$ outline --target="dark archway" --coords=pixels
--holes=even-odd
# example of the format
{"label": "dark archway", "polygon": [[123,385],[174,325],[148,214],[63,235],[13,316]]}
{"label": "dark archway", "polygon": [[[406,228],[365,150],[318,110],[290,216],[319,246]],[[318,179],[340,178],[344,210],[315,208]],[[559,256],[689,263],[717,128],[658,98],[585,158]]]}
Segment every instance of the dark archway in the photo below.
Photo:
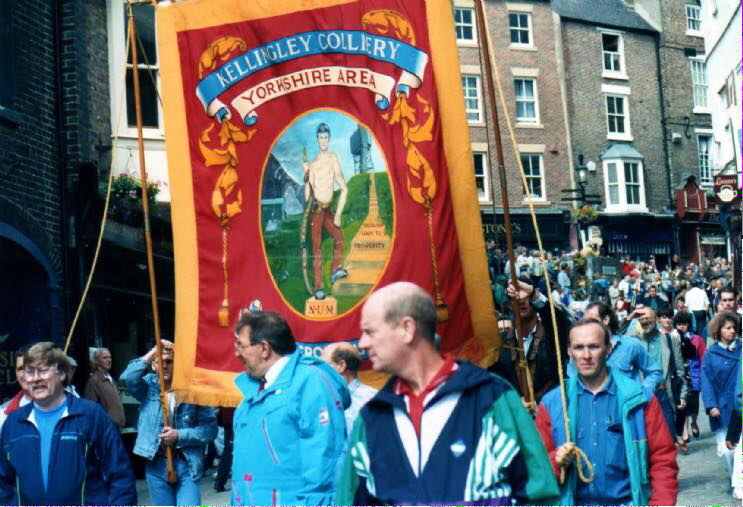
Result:
{"label": "dark archway", "polygon": [[60,312],[59,303],[60,297],[57,276],[48,258],[39,247],[25,235],[16,229],[0,221],[0,313],[0,400],[14,395],[18,388],[15,378],[13,359],[13,352],[28,343],[46,340],[59,340]]}

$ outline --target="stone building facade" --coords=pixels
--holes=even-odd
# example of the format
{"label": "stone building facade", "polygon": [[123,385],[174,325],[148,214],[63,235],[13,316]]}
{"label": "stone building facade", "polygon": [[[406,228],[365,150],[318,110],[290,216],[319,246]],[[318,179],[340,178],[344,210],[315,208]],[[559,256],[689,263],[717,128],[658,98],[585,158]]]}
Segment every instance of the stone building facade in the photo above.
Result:
{"label": "stone building facade", "polygon": [[588,10],[586,2],[577,0],[553,0],[552,6],[557,16],[568,101],[568,112],[573,153],[584,155],[588,168],[587,193],[603,196],[598,223],[601,227],[605,250],[608,254],[647,258],[653,254],[662,265],[673,255],[672,220],[670,182],[664,147],[660,77],[658,62],[659,32],[622,0],[594,0]]}

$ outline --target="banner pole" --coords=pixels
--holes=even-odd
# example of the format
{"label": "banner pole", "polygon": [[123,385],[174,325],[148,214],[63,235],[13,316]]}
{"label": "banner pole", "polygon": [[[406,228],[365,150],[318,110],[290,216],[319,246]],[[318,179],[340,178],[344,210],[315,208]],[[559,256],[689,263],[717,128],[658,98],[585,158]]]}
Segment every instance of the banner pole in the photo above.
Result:
{"label": "banner pole", "polygon": [[[144,220],[144,228],[147,259],[153,316],[154,331],[157,356],[157,368],[160,391],[160,399],[164,426],[169,426],[169,405],[165,389],[162,362],[162,349],[156,288],[151,234],[149,218],[149,206],[147,194],[147,177],[145,164],[140,90],[138,76],[137,51],[138,47],[134,19],[131,2],[128,3],[130,47],[132,62],[132,71],[137,128],[139,159],[141,188]],[[173,448],[167,444],[164,448],[167,465],[167,481],[172,484],[178,483],[173,464]]]}
{"label": "banner pole", "polygon": [[519,290],[513,246],[512,230],[504,158],[494,86],[492,77],[493,73],[491,63],[490,41],[485,24],[483,0],[476,0],[475,4],[477,19],[477,26],[482,48],[486,72],[485,80],[487,86],[493,120],[495,141],[500,183],[501,198],[503,206],[504,218],[504,224],[507,252],[509,260],[511,282],[517,294],[512,300],[512,305],[514,316],[514,334],[519,356],[519,366],[523,371],[526,381],[528,392],[523,394],[532,412],[536,413],[536,406],[531,375],[526,358],[521,330],[522,326],[520,313]]}

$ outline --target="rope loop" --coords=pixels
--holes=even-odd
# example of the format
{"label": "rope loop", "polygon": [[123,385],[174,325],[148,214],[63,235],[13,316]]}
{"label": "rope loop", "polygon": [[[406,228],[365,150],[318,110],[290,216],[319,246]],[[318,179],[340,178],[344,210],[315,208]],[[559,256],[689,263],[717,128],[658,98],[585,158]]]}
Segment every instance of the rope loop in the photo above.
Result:
{"label": "rope loop", "polygon": [[[591,483],[594,478],[594,471],[591,463],[584,451],[572,442],[568,441],[566,443],[571,445],[572,448],[570,452],[575,454],[575,464],[580,480],[585,483]],[[560,484],[564,484],[566,479],[566,467],[560,467]],[[584,462],[588,472],[589,476],[586,476],[584,469]]]}
{"label": "rope loop", "polygon": [[[594,476],[594,471],[592,465],[585,452],[580,448],[576,445],[574,448],[574,452],[576,453],[576,457],[575,462],[579,477],[583,483],[592,483]],[[584,462],[586,466],[589,474],[587,477],[584,472],[583,464]]]}

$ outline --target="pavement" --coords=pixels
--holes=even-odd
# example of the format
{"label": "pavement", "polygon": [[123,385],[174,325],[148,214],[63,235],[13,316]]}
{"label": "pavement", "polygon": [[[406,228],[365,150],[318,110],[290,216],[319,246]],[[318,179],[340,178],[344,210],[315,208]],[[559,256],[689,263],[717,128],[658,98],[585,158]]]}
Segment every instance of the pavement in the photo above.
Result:
{"label": "pavement", "polygon": [[[689,444],[689,455],[678,454],[677,460],[679,467],[679,495],[677,501],[677,505],[740,505],[732,495],[725,465],[722,459],[717,456],[715,439],[709,428],[708,418],[702,407],[698,421],[700,432],[700,439],[693,439]],[[229,505],[230,497],[230,492],[216,493],[213,487],[214,481],[212,467],[201,480],[202,505]],[[144,480],[137,480],[137,487],[139,505],[146,505],[150,504],[149,494]]]}
{"label": "pavement", "polygon": [[689,455],[678,454],[677,462],[679,466],[679,494],[676,504],[683,505],[740,505],[740,501],[736,500],[732,495],[726,467],[722,458],[717,456],[715,436],[709,429],[709,417],[704,413],[704,408],[700,406],[700,414],[698,418],[698,423],[700,430],[700,438],[691,440],[689,444]]}

